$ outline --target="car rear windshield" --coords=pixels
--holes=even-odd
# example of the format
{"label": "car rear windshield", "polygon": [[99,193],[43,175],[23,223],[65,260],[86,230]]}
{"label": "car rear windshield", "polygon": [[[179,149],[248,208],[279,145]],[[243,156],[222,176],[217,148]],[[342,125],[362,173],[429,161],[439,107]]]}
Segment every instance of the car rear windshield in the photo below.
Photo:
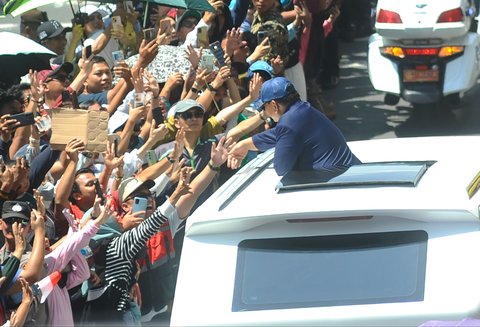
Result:
{"label": "car rear windshield", "polygon": [[232,311],[238,311],[314,307],[397,302],[423,301],[424,293],[427,244],[428,236],[425,231],[401,231],[396,232],[339,235],[325,236],[244,240],[239,244]]}

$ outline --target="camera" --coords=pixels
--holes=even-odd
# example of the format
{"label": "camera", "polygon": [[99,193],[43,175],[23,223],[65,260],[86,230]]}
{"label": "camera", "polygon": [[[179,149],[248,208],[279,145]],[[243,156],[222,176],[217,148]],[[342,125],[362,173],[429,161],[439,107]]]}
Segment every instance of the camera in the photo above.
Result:
{"label": "camera", "polygon": [[80,25],[84,26],[88,19],[88,14],[86,13],[79,12],[74,14],[74,24],[76,25]]}

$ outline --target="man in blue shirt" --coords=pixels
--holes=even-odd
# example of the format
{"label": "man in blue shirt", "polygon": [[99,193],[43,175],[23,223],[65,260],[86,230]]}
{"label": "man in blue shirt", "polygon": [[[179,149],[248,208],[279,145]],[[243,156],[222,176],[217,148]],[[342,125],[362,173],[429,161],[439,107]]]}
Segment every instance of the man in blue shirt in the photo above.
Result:
{"label": "man in blue shirt", "polygon": [[264,117],[270,117],[278,123],[275,127],[238,143],[230,150],[228,162],[231,168],[238,168],[242,160],[249,150],[258,151],[265,151],[275,146],[274,167],[278,175],[282,176],[293,170],[317,170],[335,173],[340,172],[352,165],[361,163],[359,159],[351,152],[342,133],[325,115],[307,103],[300,100],[299,95],[290,81],[283,77],[276,77],[264,83],[259,97],[254,104]]}

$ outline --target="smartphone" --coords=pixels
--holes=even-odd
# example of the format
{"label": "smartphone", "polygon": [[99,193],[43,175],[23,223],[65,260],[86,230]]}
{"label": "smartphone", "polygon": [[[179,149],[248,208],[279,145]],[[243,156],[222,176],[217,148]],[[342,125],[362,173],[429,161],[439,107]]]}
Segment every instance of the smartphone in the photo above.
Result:
{"label": "smartphone", "polygon": [[62,106],[64,107],[68,106],[69,107],[73,107],[73,101],[72,94],[68,91],[62,91],[62,96],[61,94],[62,102]]}
{"label": "smartphone", "polygon": [[119,31],[123,30],[123,26],[122,24],[121,17],[119,16],[112,16],[112,30]]}
{"label": "smartphone", "polygon": [[257,45],[261,44],[265,38],[267,38],[269,33],[266,31],[258,31],[257,36]]}
{"label": "smartphone", "polygon": [[154,28],[147,28],[149,29],[144,29],[143,32],[144,40],[145,38],[146,42],[149,42],[155,39],[157,35],[156,29]]}
{"label": "smartphone", "polygon": [[27,126],[28,125],[32,125],[35,123],[34,118],[34,114],[31,112],[24,113],[26,112],[22,113],[16,114],[10,116],[10,119],[16,119],[21,124],[17,127]]}
{"label": "smartphone", "polygon": [[98,179],[95,179],[94,186],[95,184],[95,190],[97,195],[101,200],[101,205],[105,205],[105,197],[102,190],[99,182]]}
{"label": "smartphone", "polygon": [[134,1],[124,1],[124,6],[125,12],[129,13],[132,12],[133,9],[134,11],[133,2]]}
{"label": "smartphone", "polygon": [[114,153],[115,157],[118,157],[118,145],[120,141],[120,136],[117,134],[108,134],[107,137],[109,143],[113,143],[114,145]]}
{"label": "smartphone", "polygon": [[208,27],[206,26],[202,26],[197,29],[197,46],[198,48],[202,47],[205,49],[209,46]]}
{"label": "smartphone", "polygon": [[45,132],[51,129],[51,117],[47,115],[45,115],[41,117],[40,121],[36,122],[35,123],[39,132]]}
{"label": "smartphone", "polygon": [[139,106],[144,106],[145,94],[143,93],[135,93],[134,104],[134,108],[141,107]]}
{"label": "smartphone", "polygon": [[226,63],[225,64],[224,52],[219,41],[215,41],[214,43],[210,44],[210,49],[212,53],[218,62],[220,66],[221,67],[225,65]]}
{"label": "smartphone", "polygon": [[120,62],[124,61],[125,59],[123,51],[120,50],[112,52],[112,55],[114,60],[114,64],[116,65]]}
{"label": "smartphone", "polygon": [[214,65],[214,60],[215,58],[213,54],[203,52],[201,59],[199,64],[201,69],[207,69],[207,72],[209,72],[213,71]]}
{"label": "smartphone", "polygon": [[155,150],[148,150],[146,154],[147,162],[149,166],[151,166],[157,163],[158,159],[158,158],[156,154]]}
{"label": "smartphone", "polygon": [[[146,198],[140,197],[135,197],[134,199],[134,203],[132,209],[132,213],[138,212],[141,211],[146,211],[147,205],[148,205],[148,201]],[[142,217],[145,218],[145,216]]]}
{"label": "smartphone", "polygon": [[157,128],[159,124],[161,124],[164,120],[163,114],[162,113],[162,109],[161,107],[157,107],[152,110],[153,119],[154,119],[156,124],[155,128]]}
{"label": "smartphone", "polygon": [[92,45],[88,45],[87,47],[86,45],[85,52],[86,58],[89,58],[91,56],[92,52]]}
{"label": "smartphone", "polygon": [[161,20],[160,19],[159,28],[161,34],[165,34],[170,35],[172,31],[171,19],[166,18]]}

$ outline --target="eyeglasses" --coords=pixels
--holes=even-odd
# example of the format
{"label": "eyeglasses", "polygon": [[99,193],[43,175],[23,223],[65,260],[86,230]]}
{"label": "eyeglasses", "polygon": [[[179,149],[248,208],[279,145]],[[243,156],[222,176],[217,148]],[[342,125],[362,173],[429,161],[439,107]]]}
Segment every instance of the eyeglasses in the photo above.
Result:
{"label": "eyeglasses", "polygon": [[47,83],[53,80],[56,80],[62,83],[64,83],[68,80],[68,76],[66,75],[57,75],[55,76],[45,80],[44,83]]}
{"label": "eyeglasses", "polygon": [[25,226],[29,224],[29,221],[26,220],[22,218],[18,217],[7,217],[9,218],[4,218],[3,221],[8,225],[12,225],[16,222],[21,225]]}
{"label": "eyeglasses", "polygon": [[195,110],[197,111],[188,111],[180,114],[180,117],[184,119],[185,120],[187,120],[195,118],[203,118],[204,114],[204,112],[200,110]]}

